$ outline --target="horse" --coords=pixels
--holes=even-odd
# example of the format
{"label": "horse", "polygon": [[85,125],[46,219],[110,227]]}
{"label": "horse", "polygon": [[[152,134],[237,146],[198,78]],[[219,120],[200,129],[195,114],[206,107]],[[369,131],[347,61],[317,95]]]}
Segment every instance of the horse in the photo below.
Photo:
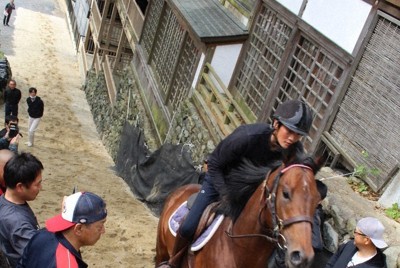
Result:
{"label": "horse", "polygon": [[[314,256],[312,245],[312,225],[314,212],[320,199],[314,176],[320,168],[320,164],[307,157],[279,167],[266,174],[266,170],[252,166],[240,167],[226,182],[234,182],[229,188],[231,194],[227,193],[219,205],[219,212],[227,215],[213,236],[201,250],[195,252],[187,251],[182,260],[182,267],[255,267],[267,267],[268,260],[277,246],[286,250],[285,264],[290,268],[301,268],[310,266]],[[201,190],[199,185],[190,184],[180,187],[167,198],[160,216],[157,232],[156,257],[155,258],[156,266],[170,258],[174,244],[174,237],[169,230],[168,221],[173,212],[192,195]],[[246,180],[246,186],[242,182]]]}

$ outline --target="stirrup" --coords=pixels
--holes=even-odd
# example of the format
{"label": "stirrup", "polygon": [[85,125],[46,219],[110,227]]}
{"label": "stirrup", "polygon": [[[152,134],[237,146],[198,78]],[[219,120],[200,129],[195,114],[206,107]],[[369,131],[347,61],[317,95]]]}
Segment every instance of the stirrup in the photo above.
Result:
{"label": "stirrup", "polygon": [[157,267],[158,268],[175,268],[175,267],[171,265],[168,261],[163,261],[165,262],[161,262]]}

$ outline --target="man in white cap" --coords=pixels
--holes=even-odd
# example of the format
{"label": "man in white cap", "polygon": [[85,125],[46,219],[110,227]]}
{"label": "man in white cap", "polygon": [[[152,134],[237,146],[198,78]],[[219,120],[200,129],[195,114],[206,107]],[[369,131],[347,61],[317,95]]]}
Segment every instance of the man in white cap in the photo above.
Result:
{"label": "man in white cap", "polygon": [[382,250],[388,246],[383,239],[384,227],[378,219],[371,217],[366,217],[358,221],[356,229],[354,231],[354,239],[340,246],[338,250],[330,259],[325,268],[342,268],[346,267],[369,268],[375,267],[386,268],[386,257]]}
{"label": "man in white cap", "polygon": [[107,215],[106,205],[102,198],[90,192],[77,192],[65,198],[63,202],[62,213],[46,221],[46,226],[47,230],[42,230],[32,237],[25,249],[22,257],[17,267],[41,268],[45,267],[50,268],[85,268],[89,266],[81,259],[80,247],[94,245],[106,231],[104,226]]}

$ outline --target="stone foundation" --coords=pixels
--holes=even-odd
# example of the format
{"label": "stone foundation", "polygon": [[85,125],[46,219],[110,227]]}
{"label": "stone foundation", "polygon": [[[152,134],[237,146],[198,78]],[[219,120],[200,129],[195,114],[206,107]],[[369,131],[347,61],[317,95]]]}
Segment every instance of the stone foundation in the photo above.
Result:
{"label": "stone foundation", "polygon": [[[99,134],[110,155],[115,160],[119,147],[119,142],[122,128],[126,120],[130,123],[140,128],[144,131],[146,144],[151,152],[160,147],[160,143],[156,137],[151,118],[145,109],[131,69],[127,67],[120,75],[118,79],[116,104],[112,106],[109,100],[106,84],[104,76],[101,72],[97,75],[94,71],[89,72],[84,89]],[[180,106],[173,116],[172,121],[167,132],[166,138],[162,143],[183,144],[189,147],[193,161],[194,166],[201,165],[204,159],[215,147],[207,130],[196,110],[193,104],[190,100],[185,100]]]}

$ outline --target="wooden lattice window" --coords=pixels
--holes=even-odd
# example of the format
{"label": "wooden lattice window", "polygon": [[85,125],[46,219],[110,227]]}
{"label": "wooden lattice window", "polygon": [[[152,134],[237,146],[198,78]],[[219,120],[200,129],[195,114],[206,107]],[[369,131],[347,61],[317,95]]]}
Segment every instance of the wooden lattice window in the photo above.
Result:
{"label": "wooden lattice window", "polygon": [[158,23],[161,16],[164,1],[152,1],[149,7],[149,11],[148,11],[146,23],[144,24],[142,32],[141,40],[140,42],[143,48],[143,52],[145,53],[146,57],[148,57],[151,51],[152,46],[154,41]]}
{"label": "wooden lattice window", "polygon": [[173,83],[170,89],[170,94],[169,98],[173,111],[177,108],[179,104],[187,95],[191,86],[192,77],[195,71],[196,63],[199,57],[200,52],[195,46],[193,40],[189,38],[185,38],[185,42],[180,59],[179,64],[176,69],[175,73],[176,75],[174,79]]}
{"label": "wooden lattice window", "polygon": [[153,1],[149,7],[147,16],[147,20],[144,26],[140,42],[144,53],[152,70],[160,92],[163,98],[165,103],[171,111],[177,108],[179,104],[188,94],[196,67],[200,56],[200,53],[189,33],[180,24],[176,15],[172,9],[168,4],[161,4],[165,1]]}
{"label": "wooden lattice window", "polygon": [[179,57],[179,53],[185,32],[178,22],[177,18],[170,7],[168,5],[164,14],[161,19],[160,23],[151,58],[151,65],[161,90],[165,95],[167,92],[173,75],[174,67],[177,63]]}
{"label": "wooden lattice window", "polygon": [[344,67],[339,65],[335,59],[327,54],[322,47],[313,43],[305,37],[301,36],[296,46],[285,76],[279,90],[279,92],[274,104],[272,112],[275,110],[279,103],[289,99],[302,99],[313,109],[314,115],[313,123],[308,137],[304,141],[305,148],[308,148],[318,133],[319,128],[324,126],[322,120],[326,114],[328,106],[330,105],[341,77],[343,73]]}
{"label": "wooden lattice window", "polygon": [[263,105],[270,90],[287,43],[292,30],[290,26],[288,25],[278,17],[276,12],[268,8],[264,4],[257,18],[254,29],[249,39],[249,48],[246,53],[244,61],[235,84],[236,88],[255,115],[257,115],[261,112]]}

